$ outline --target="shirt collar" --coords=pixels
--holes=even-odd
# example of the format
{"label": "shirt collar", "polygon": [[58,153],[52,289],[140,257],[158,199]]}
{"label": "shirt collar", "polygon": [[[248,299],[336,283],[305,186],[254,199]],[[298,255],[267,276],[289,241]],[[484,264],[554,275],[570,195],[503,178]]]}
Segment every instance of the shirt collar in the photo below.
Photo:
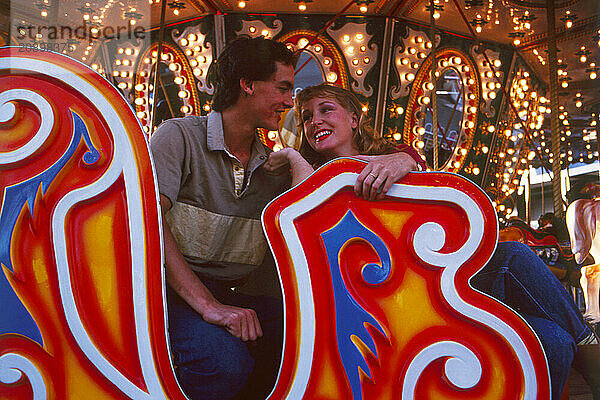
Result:
{"label": "shirt collar", "polygon": [[[224,151],[230,154],[225,144],[222,117],[222,113],[211,111],[208,116],[207,127],[207,146],[209,151],[214,151],[219,150]],[[257,135],[256,135],[252,145],[250,159],[248,165],[248,169],[252,171],[253,170],[268,160],[268,155],[264,145],[262,143]]]}
{"label": "shirt collar", "polygon": [[224,133],[223,128],[222,117],[221,113],[212,111],[208,114],[207,129],[207,147],[209,151],[222,150],[227,150],[224,140]]}

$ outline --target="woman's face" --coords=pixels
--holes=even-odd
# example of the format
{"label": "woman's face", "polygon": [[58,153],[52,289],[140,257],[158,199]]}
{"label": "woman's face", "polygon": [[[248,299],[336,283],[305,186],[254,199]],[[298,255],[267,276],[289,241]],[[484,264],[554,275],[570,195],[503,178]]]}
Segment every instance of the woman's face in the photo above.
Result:
{"label": "woman's face", "polygon": [[345,156],[357,155],[358,151],[354,147],[352,140],[353,131],[358,125],[358,116],[353,112],[349,111],[340,104],[337,100],[327,97],[315,97],[304,103],[301,108],[301,116],[305,137],[311,147],[317,152],[324,155],[329,158]]}

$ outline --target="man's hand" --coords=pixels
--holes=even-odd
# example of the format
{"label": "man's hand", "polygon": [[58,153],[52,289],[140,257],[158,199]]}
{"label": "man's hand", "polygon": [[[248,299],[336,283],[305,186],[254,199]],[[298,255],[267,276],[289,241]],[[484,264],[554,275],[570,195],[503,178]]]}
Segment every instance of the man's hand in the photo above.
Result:
{"label": "man's hand", "polygon": [[166,212],[171,208],[171,202],[166,196],[160,195],[163,218],[163,234],[165,254],[166,274],[167,280],[172,289],[197,312],[201,315],[206,322],[224,327],[228,332],[244,341],[254,341],[263,334],[258,318],[254,310],[225,305],[218,302],[198,277],[187,264],[178,248],[165,217]]}
{"label": "man's hand", "polygon": [[354,190],[356,195],[368,200],[378,200],[383,198],[393,183],[405,176],[409,172],[417,169],[417,165],[414,159],[408,153],[399,152],[391,154],[371,156],[362,155],[354,157],[369,162],[359,175],[354,186]]}
{"label": "man's hand", "polygon": [[253,341],[262,336],[263,334],[256,312],[254,310],[225,305],[215,301],[212,305],[204,307],[201,314],[204,320],[212,324],[224,327],[230,334],[239,338],[243,341]]}

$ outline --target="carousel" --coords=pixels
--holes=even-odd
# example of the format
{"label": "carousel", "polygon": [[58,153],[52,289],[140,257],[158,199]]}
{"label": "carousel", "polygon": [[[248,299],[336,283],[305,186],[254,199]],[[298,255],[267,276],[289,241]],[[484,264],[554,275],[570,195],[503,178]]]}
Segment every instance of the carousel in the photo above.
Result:
{"label": "carousel", "polygon": [[[597,125],[600,119],[600,6],[595,0],[247,0],[7,0],[0,3],[0,293],[0,399],[187,399],[172,362],[166,313],[163,232],[155,167],[148,142],[164,120],[211,113],[215,90],[213,65],[228,43],[239,37],[263,37],[283,43],[297,55],[292,96],[309,86],[327,83],[352,91],[377,132],[394,144],[411,146],[427,166],[395,183],[382,202],[357,198],[350,189],[365,164],[355,159],[337,159],[318,169],[303,182],[274,199],[262,213],[262,227],[275,262],[273,272],[259,274],[248,284],[248,292],[265,290],[283,302],[284,337],[279,372],[268,399],[592,399],[585,382],[572,375],[563,393],[552,393],[548,361],[537,334],[515,310],[474,289],[469,280],[489,261],[500,241],[517,241],[529,246],[567,290],[592,328],[600,321],[600,237],[600,201]],[[258,138],[274,151],[302,145],[294,110],[282,114],[279,130],[258,129]]]}

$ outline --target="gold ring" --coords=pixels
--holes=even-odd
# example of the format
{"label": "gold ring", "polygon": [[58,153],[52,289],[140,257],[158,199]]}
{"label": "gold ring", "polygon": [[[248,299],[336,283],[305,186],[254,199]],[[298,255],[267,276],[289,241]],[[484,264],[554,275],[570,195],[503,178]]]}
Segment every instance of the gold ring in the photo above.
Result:
{"label": "gold ring", "polygon": [[373,177],[375,179],[377,179],[377,176],[374,174],[370,172],[369,175]]}

